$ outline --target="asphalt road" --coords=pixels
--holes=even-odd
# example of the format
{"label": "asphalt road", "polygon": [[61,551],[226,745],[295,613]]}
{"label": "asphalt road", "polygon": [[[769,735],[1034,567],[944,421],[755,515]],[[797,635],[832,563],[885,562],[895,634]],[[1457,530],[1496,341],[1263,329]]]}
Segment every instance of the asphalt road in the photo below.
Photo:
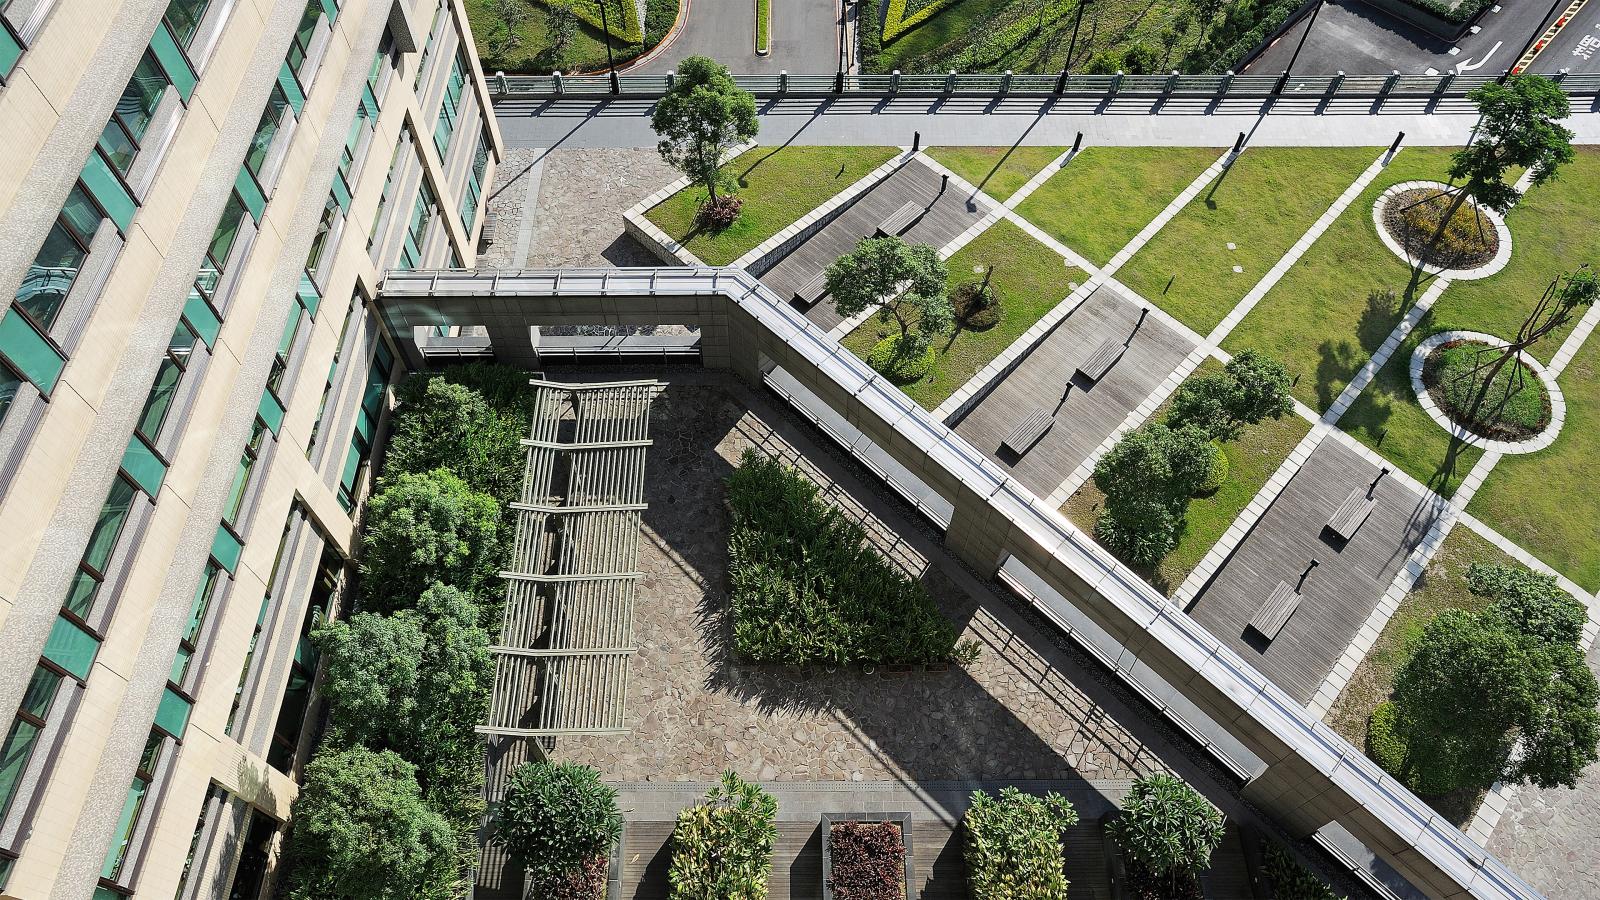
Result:
{"label": "asphalt road", "polygon": [[[1550,7],[1546,0],[1506,0],[1479,19],[1477,34],[1468,33],[1453,45],[1356,0],[1329,0],[1320,12],[1310,36],[1293,67],[1296,74],[1368,74],[1398,71],[1404,74],[1497,74],[1514,64],[1516,56],[1535,34],[1542,32],[1550,20],[1544,18]],[[1585,32],[1600,40],[1600,0],[1592,0],[1533,64],[1533,72],[1554,72],[1566,67],[1575,72],[1600,72],[1600,46],[1579,45]],[[1276,74],[1286,69],[1307,24],[1304,19],[1244,70],[1252,74]],[[1590,58],[1572,54],[1575,48],[1590,53]]]}
{"label": "asphalt road", "polygon": [[693,55],[711,56],[738,74],[775,74],[784,70],[794,73],[827,73],[837,71],[839,0],[772,0],[771,53],[763,58],[754,53],[755,0],[681,0],[688,9],[680,29],[651,54],[627,68],[631,71],[649,74],[670,71],[681,59]]}

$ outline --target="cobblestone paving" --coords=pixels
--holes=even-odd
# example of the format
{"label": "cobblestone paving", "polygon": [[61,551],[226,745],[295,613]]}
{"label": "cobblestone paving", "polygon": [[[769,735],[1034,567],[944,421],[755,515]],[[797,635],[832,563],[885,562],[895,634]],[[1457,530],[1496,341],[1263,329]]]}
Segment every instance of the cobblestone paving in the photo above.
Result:
{"label": "cobblestone paving", "polygon": [[509,150],[497,170],[489,206],[499,219],[495,244],[479,260],[484,268],[507,268],[514,262],[522,228],[530,166],[542,160],[542,170],[526,260],[527,267],[626,266],[659,265],[659,261],[623,232],[622,215],[628,208],[678,177],[654,150],[619,150],[615,149],[553,150],[524,148]]}
{"label": "cobblestone paving", "polygon": [[[1600,799],[1600,765],[1591,766],[1573,789],[1540,790],[1528,785],[1516,791],[1492,835],[1488,849],[1552,900],[1593,900],[1600,897]],[[1600,675],[1600,648],[1591,651],[1587,662]]]}
{"label": "cobblestone paving", "polygon": [[[611,781],[703,781],[729,768],[765,781],[865,781],[895,779],[1124,779],[1164,768],[1148,749],[1062,675],[1074,669],[1056,657],[1061,652],[991,597],[982,605],[955,583],[963,575],[942,553],[932,566],[901,536],[918,533],[908,522],[884,523],[876,514],[899,515],[864,491],[836,483],[800,454],[727,386],[674,384],[655,404],[641,570],[646,573],[634,620],[637,645],[628,692],[629,735],[559,739],[551,756],[595,765]],[[946,612],[984,647],[972,667],[898,673],[783,669],[740,664],[728,657],[728,623],[724,620],[726,528],[722,480],[749,445],[782,456],[824,485],[831,500],[862,520],[883,552],[923,579]]]}

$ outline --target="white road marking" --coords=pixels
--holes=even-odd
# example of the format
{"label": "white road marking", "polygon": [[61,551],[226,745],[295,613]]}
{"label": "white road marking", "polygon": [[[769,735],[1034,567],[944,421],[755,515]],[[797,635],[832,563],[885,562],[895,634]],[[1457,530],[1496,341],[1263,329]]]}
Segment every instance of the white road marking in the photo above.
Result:
{"label": "white road marking", "polygon": [[1472,71],[1482,67],[1489,59],[1502,45],[1504,41],[1497,41],[1495,45],[1484,55],[1482,59],[1475,63],[1470,63],[1471,57],[1456,64],[1455,69],[1458,74],[1462,72]]}

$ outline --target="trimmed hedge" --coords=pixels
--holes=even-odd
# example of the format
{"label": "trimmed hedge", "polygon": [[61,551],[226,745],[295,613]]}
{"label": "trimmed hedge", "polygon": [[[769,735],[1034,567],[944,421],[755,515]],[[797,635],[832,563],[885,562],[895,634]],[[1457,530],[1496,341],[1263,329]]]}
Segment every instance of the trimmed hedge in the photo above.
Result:
{"label": "trimmed hedge", "polygon": [[905,34],[959,0],[932,0],[908,15],[906,11],[907,0],[889,0],[887,12],[884,18],[881,40],[883,44],[889,44]]}
{"label": "trimmed hedge", "polygon": [[1458,6],[1452,8],[1450,4],[1439,0],[1401,0],[1405,3],[1453,24],[1463,24],[1478,16],[1492,5],[1497,0],[1465,0]]}
{"label": "trimmed hedge", "polygon": [[615,38],[630,44],[642,44],[644,36],[635,5],[629,0],[570,0],[570,7],[577,18],[604,34],[600,4],[605,1],[609,7],[606,18],[612,26],[611,35]]}
{"label": "trimmed hedge", "polygon": [[866,529],[818,497],[817,486],[793,470],[749,448],[727,481],[732,517],[729,544],[730,601],[735,651],[751,662],[788,664],[925,663],[969,660],[977,655],[975,644],[959,641],[959,629],[941,614],[925,587],[885,561],[867,542]]}

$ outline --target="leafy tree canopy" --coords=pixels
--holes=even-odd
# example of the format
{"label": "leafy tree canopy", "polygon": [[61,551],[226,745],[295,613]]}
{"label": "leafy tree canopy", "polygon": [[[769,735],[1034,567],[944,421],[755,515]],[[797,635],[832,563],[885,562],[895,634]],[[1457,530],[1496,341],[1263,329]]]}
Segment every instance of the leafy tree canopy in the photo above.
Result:
{"label": "leafy tree canopy", "polygon": [[1463,181],[1464,193],[1484,205],[1504,214],[1519,196],[1514,187],[1504,182],[1505,173],[1513,167],[1532,169],[1531,184],[1540,186],[1555,176],[1559,167],[1575,158],[1570,142],[1574,133],[1557,123],[1571,114],[1566,94],[1553,82],[1542,76],[1523,75],[1509,78],[1506,83],[1488,82],[1467,95],[1477,105],[1481,117],[1474,141],[1454,154],[1449,176],[1452,182]]}
{"label": "leafy tree canopy", "polygon": [[448,900],[460,889],[453,832],[444,818],[424,804],[412,765],[393,752],[354,747],[337,752],[319,754],[306,768],[301,791],[294,803],[290,850],[293,860],[289,896],[295,900]]}
{"label": "leafy tree canopy", "polygon": [[912,245],[895,236],[862,239],[854,249],[831,264],[825,272],[828,290],[838,312],[847,318],[874,307],[878,308],[880,321],[894,320],[900,327],[902,341],[913,341],[906,351],[924,349],[930,336],[948,332],[954,325],[954,312],[947,295],[948,268],[933,247],[922,245]]}
{"label": "leafy tree canopy", "polygon": [[617,802],[617,791],[601,782],[600,774],[590,767],[568,762],[537,761],[520,765],[512,774],[496,815],[493,839],[534,872],[536,879],[553,879],[570,874],[595,857],[608,853],[622,831],[622,819]]}
{"label": "leafy tree canopy", "polygon": [[1194,425],[1204,430],[1212,440],[1226,441],[1236,439],[1244,426],[1256,424],[1267,418],[1279,418],[1293,409],[1289,375],[1282,364],[1253,350],[1245,350],[1228,362],[1221,373],[1190,378],[1182,384],[1174,395],[1167,421],[1172,426]]}
{"label": "leafy tree canopy", "polygon": [[1468,568],[1467,581],[1470,592],[1494,600],[1490,610],[1508,629],[1533,636],[1546,643],[1578,644],[1587,615],[1582,604],[1562,589],[1554,576],[1536,573],[1521,566],[1477,563]]}
{"label": "leafy tree canopy", "polygon": [[513,497],[519,495],[525,452],[519,441],[527,433],[527,411],[521,406],[503,412],[493,407],[480,391],[437,375],[409,377],[397,390],[398,403],[385,460],[385,473],[421,473],[444,467],[474,489],[496,497]]}
{"label": "leafy tree canopy", "polygon": [[656,105],[652,115],[652,127],[659,136],[658,151],[664,160],[692,180],[706,187],[713,203],[726,178],[721,169],[724,154],[739,144],[754,139],[760,129],[753,95],[737,86],[725,66],[703,56],[691,56],[678,63],[673,85]]}
{"label": "leafy tree canopy", "polygon": [[492,584],[500,561],[499,506],[491,496],[473,491],[460,478],[443,468],[424,473],[401,473],[370,499],[367,510],[362,562],[365,595],[373,608],[384,611],[407,607],[434,582],[448,583],[480,597]]}

